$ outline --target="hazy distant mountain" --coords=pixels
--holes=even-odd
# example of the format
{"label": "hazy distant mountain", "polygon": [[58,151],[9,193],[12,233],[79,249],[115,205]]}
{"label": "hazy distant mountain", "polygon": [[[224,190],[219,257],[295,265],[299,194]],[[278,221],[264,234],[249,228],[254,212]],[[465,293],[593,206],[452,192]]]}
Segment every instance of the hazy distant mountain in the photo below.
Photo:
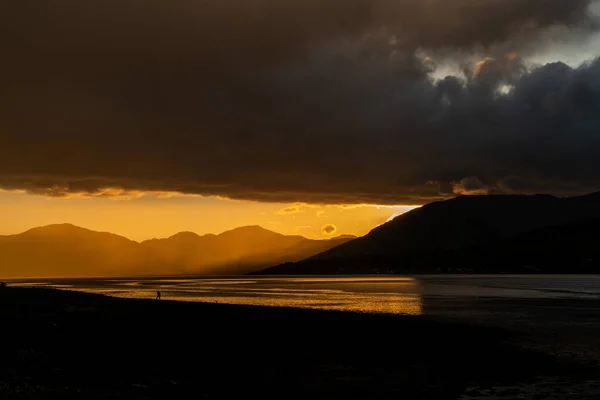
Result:
{"label": "hazy distant mountain", "polygon": [[330,240],[347,239],[355,239],[356,237],[356,236],[345,234],[341,234],[343,235],[339,235],[332,238]]}
{"label": "hazy distant mountain", "polygon": [[[580,258],[593,259],[594,251],[593,247],[600,244],[592,227],[597,227],[600,216],[600,192],[591,195],[569,198],[557,198],[545,195],[527,196],[464,196],[445,201],[432,203],[402,215],[387,223],[374,229],[367,235],[324,252],[302,262],[273,267],[264,272],[289,274],[308,273],[432,272],[497,271],[530,270],[534,271],[557,270],[557,265],[550,267],[548,253],[561,252],[563,271],[575,271],[575,267],[569,267],[578,263]],[[587,243],[587,247],[576,245],[577,240]],[[526,242],[531,248],[525,252]]]}
{"label": "hazy distant mountain", "polygon": [[199,271],[212,274],[244,273],[282,262],[299,261],[317,254],[349,241],[354,237],[328,240],[312,240],[299,236],[289,236],[276,233],[258,226],[248,226],[234,229],[217,235],[207,235],[201,236],[187,232],[178,234],[166,239],[156,239],[142,242],[146,259],[146,264],[154,268],[158,268],[162,265],[178,266],[181,273],[195,273]]}
{"label": "hazy distant mountain", "polygon": [[199,235],[188,232],[179,233],[167,239],[156,239],[138,243],[114,234],[93,231],[68,224],[61,224],[35,228],[17,235],[0,236],[0,277],[5,278],[15,277],[118,276],[156,274],[212,274],[245,273],[281,262],[298,261],[322,252],[351,239],[347,238],[329,240],[310,240],[303,237],[282,235],[257,226],[239,228],[217,235]]}
{"label": "hazy distant mountain", "polygon": [[20,234],[7,236],[0,236],[0,277],[34,277],[67,276],[122,275],[121,271],[133,272],[140,255],[138,243],[114,234],[97,232],[67,224],[62,224],[35,228]]}

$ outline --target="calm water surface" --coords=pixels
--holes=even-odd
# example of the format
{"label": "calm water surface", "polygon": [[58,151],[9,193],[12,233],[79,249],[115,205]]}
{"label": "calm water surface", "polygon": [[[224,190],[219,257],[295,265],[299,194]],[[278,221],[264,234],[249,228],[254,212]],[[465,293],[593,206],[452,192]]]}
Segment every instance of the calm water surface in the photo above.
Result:
{"label": "calm water surface", "polygon": [[11,285],[43,286],[97,293],[126,298],[154,298],[157,290],[161,291],[162,298],[172,300],[270,306],[281,306],[414,315],[460,312],[476,312],[472,305],[492,301],[501,305],[503,300],[600,299],[600,276],[579,276],[573,275],[547,276],[489,276],[442,275],[405,277],[391,276],[279,277],[230,277],[114,279],[76,279],[28,280],[12,281]]}

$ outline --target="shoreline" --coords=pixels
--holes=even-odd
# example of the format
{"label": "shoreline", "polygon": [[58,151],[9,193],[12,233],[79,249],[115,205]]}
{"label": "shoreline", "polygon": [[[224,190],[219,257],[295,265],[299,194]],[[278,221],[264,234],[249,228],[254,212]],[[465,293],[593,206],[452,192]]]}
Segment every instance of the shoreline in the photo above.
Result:
{"label": "shoreline", "polygon": [[472,272],[462,272],[442,273],[438,272],[406,273],[353,273],[337,274],[333,273],[313,274],[262,274],[258,271],[244,274],[215,275],[211,274],[202,275],[204,274],[148,275],[99,276],[59,276],[41,277],[37,276],[33,277],[11,277],[1,279],[5,282],[14,282],[48,280],[54,281],[61,280],[67,281],[72,280],[141,280],[164,279],[251,279],[258,278],[271,279],[302,278],[306,277],[323,278],[351,278],[355,277],[384,278],[396,278],[403,277],[413,278],[460,277],[473,277],[477,278],[496,277],[554,277],[558,278],[571,277],[581,277],[600,276],[599,272],[581,272],[575,273],[567,271],[563,273],[551,272],[553,273],[540,273],[496,272],[492,273]]}
{"label": "shoreline", "polygon": [[7,399],[63,398],[68,399],[146,399],[223,398],[259,396],[263,398],[368,398],[455,399],[477,386],[526,384],[544,376],[562,376],[571,379],[583,379],[598,369],[576,360],[566,360],[532,346],[523,346],[523,337],[513,331],[440,320],[424,316],[403,316],[303,309],[116,298],[82,292],[32,288],[7,288],[0,292],[0,319],[5,328],[0,331],[0,394]]}

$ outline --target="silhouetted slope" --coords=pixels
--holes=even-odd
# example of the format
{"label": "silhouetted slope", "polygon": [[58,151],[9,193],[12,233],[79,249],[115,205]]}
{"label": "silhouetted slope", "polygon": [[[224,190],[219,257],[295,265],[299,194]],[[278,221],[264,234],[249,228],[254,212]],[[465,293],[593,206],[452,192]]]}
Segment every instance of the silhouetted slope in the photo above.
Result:
{"label": "silhouetted slope", "polygon": [[8,277],[115,276],[160,274],[214,274],[245,273],[278,263],[301,260],[327,250],[351,239],[327,240],[310,240],[300,236],[285,236],[257,226],[239,228],[217,235],[210,234],[202,236],[189,232],[182,232],[165,239],[154,239],[139,243],[114,234],[97,232],[67,224],[35,228],[19,235],[0,236],[0,277]]}
{"label": "silhouetted slope", "polygon": [[327,240],[309,240],[305,239],[290,247],[284,250],[280,254],[272,253],[269,255],[262,255],[256,260],[261,262],[253,265],[271,266],[279,263],[290,262],[295,262],[303,260],[312,256],[306,256],[307,254],[316,255],[345,243],[356,238],[350,235],[344,235],[344,237],[334,238]]}
{"label": "silhouetted slope", "polygon": [[316,257],[297,263],[284,263],[260,272],[268,274],[319,274],[422,273],[600,273],[600,219],[593,219],[552,227],[544,227],[499,240],[452,250],[407,252],[390,255],[368,255],[344,258],[343,257],[323,260]]}
{"label": "silhouetted slope", "polygon": [[[493,243],[487,243],[470,248],[465,251],[460,250],[438,255],[449,264],[458,266],[465,272],[491,271],[562,273],[566,272],[595,273],[600,272],[600,218],[591,220],[579,221],[559,226],[541,228]],[[428,263],[432,264],[435,259],[433,254]]]}
{"label": "silhouetted slope", "polygon": [[[264,272],[293,274],[300,273],[361,273],[386,271],[407,272],[457,271],[465,269],[487,271],[474,265],[462,268],[458,264],[465,264],[465,259],[474,264],[481,265],[480,259],[474,259],[471,255],[474,248],[480,249],[479,258],[501,260],[497,255],[503,246],[515,246],[525,240],[516,236],[545,228],[565,226],[563,233],[565,237],[584,235],[593,239],[592,231],[573,232],[574,227],[566,226],[578,222],[600,218],[600,193],[585,196],[561,199],[546,195],[526,196],[465,196],[446,201],[432,203],[402,215],[375,229],[365,236],[339,246],[297,264],[277,266]],[[538,249],[525,257],[525,252],[516,253],[511,263],[532,262],[535,254],[542,253],[544,246],[556,246],[565,250],[565,256],[571,250],[558,240],[552,241],[539,232]],[[496,272],[502,270],[501,264],[494,263]],[[515,242],[505,240],[515,237]],[[521,255],[522,261],[516,256]],[[540,254],[539,259],[545,258]]]}

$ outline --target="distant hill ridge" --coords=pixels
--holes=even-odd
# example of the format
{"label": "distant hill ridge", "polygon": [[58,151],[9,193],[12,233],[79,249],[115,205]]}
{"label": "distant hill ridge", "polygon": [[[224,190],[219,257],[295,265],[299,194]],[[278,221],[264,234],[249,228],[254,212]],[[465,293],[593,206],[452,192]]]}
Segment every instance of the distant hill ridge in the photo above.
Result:
{"label": "distant hill ridge", "polygon": [[568,198],[559,198],[547,195],[507,195],[461,196],[449,200],[431,203],[406,213],[374,229],[367,235],[324,252],[301,262],[276,266],[263,273],[301,274],[330,273],[410,273],[447,272],[600,272],[600,258],[596,249],[600,246],[600,239],[597,233],[600,228],[600,192],[587,195]]}
{"label": "distant hill ridge", "polygon": [[202,235],[191,232],[181,232],[165,239],[151,239],[139,243],[112,233],[94,231],[66,223],[33,228],[20,234],[0,236],[0,278],[39,277],[65,277],[120,276],[163,274],[230,274],[245,273],[283,262],[298,261],[327,250],[352,239],[348,237],[325,240],[313,240],[298,236],[288,236],[273,232],[258,226],[241,227],[216,235],[212,234]]}

